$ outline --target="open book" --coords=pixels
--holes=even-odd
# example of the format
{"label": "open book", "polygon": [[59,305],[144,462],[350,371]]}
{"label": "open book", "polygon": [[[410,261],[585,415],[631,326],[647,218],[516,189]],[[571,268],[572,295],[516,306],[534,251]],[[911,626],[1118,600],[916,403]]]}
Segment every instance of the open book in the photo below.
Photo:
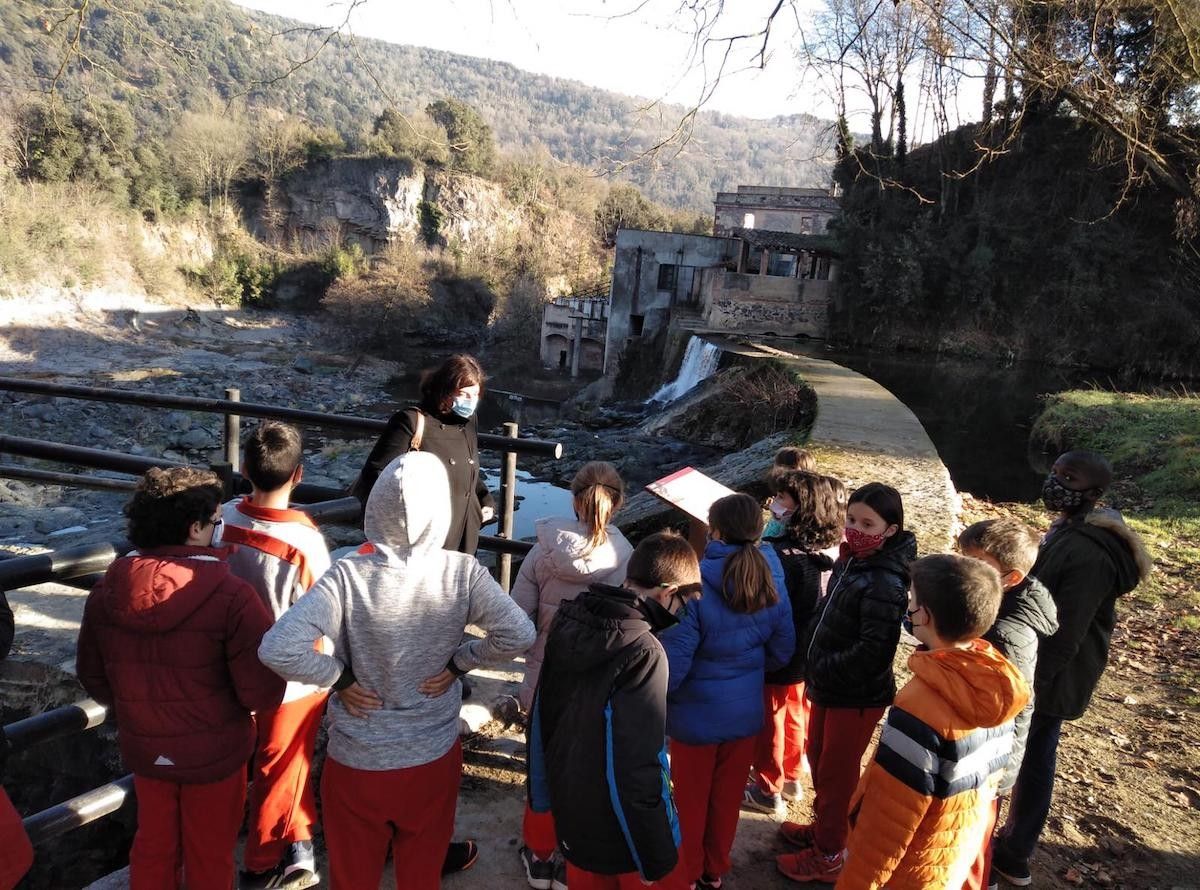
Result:
{"label": "open book", "polygon": [[709,509],[714,501],[736,492],[692,467],[686,467],[678,471],[646,485],[648,491],[702,523],[707,525]]}

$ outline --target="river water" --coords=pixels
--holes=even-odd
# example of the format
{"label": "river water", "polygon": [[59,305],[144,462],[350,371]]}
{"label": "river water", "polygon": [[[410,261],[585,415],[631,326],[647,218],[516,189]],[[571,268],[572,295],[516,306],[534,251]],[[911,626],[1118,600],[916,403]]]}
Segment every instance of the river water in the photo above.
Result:
{"label": "river water", "polygon": [[1039,497],[1042,480],[1053,457],[1029,447],[1029,434],[1045,395],[1080,387],[1117,388],[1103,373],[1019,363],[1008,366],[993,363],[927,355],[829,350],[816,343],[800,345],[798,351],[842,364],[879,382],[908,406],[921,421],[947,467],[958,490],[995,501],[1030,501]]}

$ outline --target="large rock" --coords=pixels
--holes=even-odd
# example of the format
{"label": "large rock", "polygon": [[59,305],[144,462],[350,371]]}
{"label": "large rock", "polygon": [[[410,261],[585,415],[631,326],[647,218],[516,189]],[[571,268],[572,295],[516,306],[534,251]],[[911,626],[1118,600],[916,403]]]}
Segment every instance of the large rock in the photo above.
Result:
{"label": "large rock", "polygon": [[281,188],[286,209],[281,223],[288,234],[325,239],[331,231],[341,232],[371,251],[393,241],[412,240],[427,236],[422,227],[422,204],[432,207],[438,220],[438,238],[444,243],[492,242],[515,231],[522,222],[520,214],[506,198],[501,185],[477,177],[440,170],[428,171],[405,160],[370,158],[335,158],[312,164],[288,176]]}

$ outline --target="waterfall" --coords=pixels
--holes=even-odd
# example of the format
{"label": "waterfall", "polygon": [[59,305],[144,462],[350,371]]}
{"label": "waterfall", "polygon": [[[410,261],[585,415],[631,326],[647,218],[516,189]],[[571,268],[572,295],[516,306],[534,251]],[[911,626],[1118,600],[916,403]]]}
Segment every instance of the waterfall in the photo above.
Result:
{"label": "waterfall", "polygon": [[681,397],[703,380],[715,373],[721,356],[720,348],[693,335],[688,341],[681,367],[675,380],[662,386],[648,401],[653,402],[669,403]]}

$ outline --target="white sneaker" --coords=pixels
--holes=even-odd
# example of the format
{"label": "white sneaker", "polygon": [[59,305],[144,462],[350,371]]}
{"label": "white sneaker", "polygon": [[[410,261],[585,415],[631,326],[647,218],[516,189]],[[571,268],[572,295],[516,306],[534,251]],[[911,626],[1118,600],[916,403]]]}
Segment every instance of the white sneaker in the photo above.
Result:
{"label": "white sneaker", "polygon": [[800,782],[796,780],[784,781],[781,792],[783,800],[790,802],[803,800],[804,795],[804,789]]}

